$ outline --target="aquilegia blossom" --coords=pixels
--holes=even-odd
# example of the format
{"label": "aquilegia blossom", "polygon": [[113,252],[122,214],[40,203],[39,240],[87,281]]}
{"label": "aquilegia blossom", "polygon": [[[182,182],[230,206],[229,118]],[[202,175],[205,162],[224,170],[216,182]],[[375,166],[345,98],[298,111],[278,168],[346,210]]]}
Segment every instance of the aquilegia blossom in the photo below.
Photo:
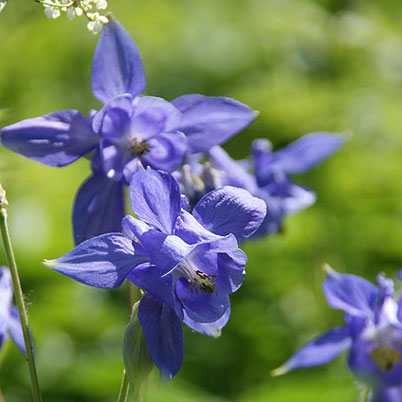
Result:
{"label": "aquilegia blossom", "polygon": [[10,271],[5,267],[0,267],[0,349],[1,349],[3,342],[8,339],[10,334],[16,346],[21,350],[21,351],[25,356],[25,345],[18,311],[16,307],[12,305],[13,292]]}
{"label": "aquilegia blossom", "polygon": [[94,151],[92,162],[93,175],[83,184],[78,193],[74,204],[73,219],[75,242],[79,243],[98,234],[120,230],[120,220],[124,215],[123,185],[128,184],[140,161],[145,166],[171,172],[181,165],[185,153],[206,152],[213,146],[222,143],[251,123],[257,115],[248,106],[229,98],[209,97],[198,95],[186,95],[169,102],[161,98],[139,95],[145,90],[145,77],[141,57],[134,42],[121,25],[111,16],[110,21],[103,30],[94,55],[91,80],[93,93],[104,105],[101,110],[90,112],[90,120],[76,110],[67,110],[25,120],[4,128],[0,132],[1,145],[23,156],[52,167],[60,167],[68,165],[89,152]]}
{"label": "aquilegia blossom", "polygon": [[321,365],[329,362],[343,351],[349,348],[348,365],[350,369],[357,378],[369,384],[373,391],[372,400],[376,402],[398,402],[402,401],[401,387],[402,383],[402,297],[397,303],[394,299],[394,290],[393,281],[378,274],[377,279],[379,288],[363,278],[354,275],[340,274],[328,267],[327,277],[323,285],[325,295],[330,306],[345,311],[345,325],[329,331],[309,343],[299,351],[273,374],[282,374],[294,369]]}
{"label": "aquilegia blossom", "polygon": [[180,368],[183,357],[183,339],[181,321],[193,329],[215,337],[227,322],[230,312],[229,295],[238,289],[243,281],[246,256],[238,247],[238,242],[252,235],[258,228],[265,216],[266,209],[263,201],[252,196],[245,190],[228,186],[213,191],[205,195],[197,204],[191,214],[182,208],[182,197],[179,186],[173,176],[167,173],[140,167],[133,175],[129,191],[131,207],[138,219],[126,215],[121,224],[126,235],[118,233],[104,234],[84,242],[60,259],[44,262],[48,266],[61,273],[87,285],[103,288],[114,288],[120,286],[126,277],[146,293],[139,305],[138,316],[151,357],[164,377],[172,378]]}
{"label": "aquilegia blossom", "polygon": [[288,174],[301,174],[307,172],[337,151],[344,141],[344,137],[338,134],[318,133],[313,133],[304,136],[279,151],[272,152],[270,142],[264,138],[253,141],[250,161],[235,161],[219,146],[213,147],[209,153],[209,157],[214,167],[221,172],[221,183],[238,187],[244,188],[254,195],[264,200],[267,207],[267,214],[263,223],[254,236],[260,236],[279,231],[282,226],[282,220],[286,215],[296,213],[310,206],[315,202],[316,196],[313,191],[295,184],[290,178]]}

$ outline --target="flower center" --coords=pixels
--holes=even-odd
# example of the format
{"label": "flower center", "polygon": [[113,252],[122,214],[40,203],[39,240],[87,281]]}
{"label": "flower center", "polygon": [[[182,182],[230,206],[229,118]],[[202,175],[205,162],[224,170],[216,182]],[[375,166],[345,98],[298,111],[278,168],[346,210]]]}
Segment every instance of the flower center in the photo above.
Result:
{"label": "flower center", "polygon": [[216,286],[215,281],[217,274],[207,274],[198,269],[192,260],[188,258],[186,258],[178,265],[177,270],[188,280],[189,286],[186,292],[196,293],[198,296],[200,290],[203,292],[213,294]]}
{"label": "flower center", "polygon": [[392,371],[395,365],[401,363],[401,351],[395,349],[388,345],[384,346],[381,346],[377,348],[372,349],[370,356],[376,365],[383,371]]}
{"label": "flower center", "polygon": [[129,149],[130,149],[131,156],[135,157],[139,157],[143,156],[143,154],[149,151],[151,147],[147,143],[145,139],[139,140],[136,138],[132,138],[130,141]]}

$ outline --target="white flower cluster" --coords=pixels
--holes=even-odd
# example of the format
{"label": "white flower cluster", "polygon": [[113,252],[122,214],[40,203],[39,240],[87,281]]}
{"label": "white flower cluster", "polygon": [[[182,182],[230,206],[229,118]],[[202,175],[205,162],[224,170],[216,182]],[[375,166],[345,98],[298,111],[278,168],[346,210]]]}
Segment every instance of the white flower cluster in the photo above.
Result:
{"label": "white flower cluster", "polygon": [[0,12],[3,10],[7,3],[7,0],[0,0]]}
{"label": "white flower cluster", "polygon": [[40,0],[44,7],[44,12],[47,18],[54,19],[60,17],[61,13],[65,12],[68,19],[72,20],[76,17],[86,16],[89,21],[87,25],[89,31],[97,35],[102,29],[104,24],[107,24],[109,21],[107,17],[99,13],[99,11],[105,10],[108,5],[107,0]]}

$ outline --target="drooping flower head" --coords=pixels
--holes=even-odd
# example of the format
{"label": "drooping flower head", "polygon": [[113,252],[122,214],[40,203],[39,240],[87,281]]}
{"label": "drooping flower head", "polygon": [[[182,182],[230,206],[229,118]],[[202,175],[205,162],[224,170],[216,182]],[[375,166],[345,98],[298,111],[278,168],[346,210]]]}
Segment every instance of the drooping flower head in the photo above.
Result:
{"label": "drooping flower head", "polygon": [[5,267],[0,267],[0,350],[4,341],[8,339],[10,335],[16,345],[24,355],[26,354],[24,340],[19,315],[18,310],[12,303],[13,293],[11,277],[9,270]]}
{"label": "drooping flower head", "polygon": [[252,235],[258,228],[265,216],[265,205],[263,201],[252,196],[245,190],[228,186],[210,192],[201,199],[190,213],[182,208],[182,197],[178,184],[171,174],[140,167],[133,175],[130,187],[130,202],[132,210],[138,219],[128,215],[121,221],[125,235],[118,233],[105,234],[83,242],[70,252],[59,259],[44,263],[59,272],[87,285],[104,288],[119,287],[126,277],[146,293],[139,304],[138,317],[143,330],[150,355],[164,377],[172,378],[180,368],[183,357],[183,339],[181,321],[195,330],[216,337],[229,318],[230,312],[229,295],[240,287],[244,278],[244,268],[247,259],[243,251],[238,248],[238,242]]}
{"label": "drooping flower head", "polygon": [[140,95],[145,89],[145,76],[141,57],[134,42],[122,26],[111,16],[100,37],[93,60],[91,84],[94,96],[104,104],[101,110],[90,112],[90,120],[76,110],[68,110],[22,121],[4,128],[0,131],[1,145],[21,155],[49,166],[58,167],[69,165],[84,155],[94,151],[92,162],[93,175],[81,186],[74,204],[73,219],[75,240],[77,244],[98,234],[119,230],[121,219],[124,215],[123,186],[128,184],[140,161],[145,166],[172,172],[181,165],[185,153],[206,152],[213,146],[222,143],[251,123],[256,115],[248,106],[229,98],[209,97],[198,95],[186,95],[169,102],[160,98]]}
{"label": "drooping flower head", "polygon": [[369,384],[373,391],[373,402],[398,401],[402,399],[386,399],[384,395],[394,395],[396,387],[402,386],[402,297],[396,302],[394,298],[394,286],[392,280],[388,279],[381,275],[377,276],[378,288],[368,281],[360,277],[353,275],[340,274],[329,268],[327,268],[327,277],[323,285],[324,293],[330,306],[345,312],[345,323],[343,327],[338,327],[313,340],[300,350],[280,368],[274,371],[274,374],[283,374],[294,369],[321,365],[329,362],[343,351],[349,348],[348,365],[353,374],[360,380]]}
{"label": "drooping flower head", "polygon": [[267,139],[258,139],[253,142],[250,161],[235,161],[219,146],[213,147],[208,154],[213,166],[221,173],[221,183],[247,189],[250,193],[264,200],[267,207],[267,214],[263,223],[254,236],[262,236],[281,230],[283,218],[287,215],[296,213],[312,205],[316,199],[315,193],[311,190],[294,183],[288,175],[293,174],[303,174],[323,161],[337,151],[344,141],[344,137],[338,134],[318,133],[312,133],[304,136],[279,151],[272,152],[271,145]]}

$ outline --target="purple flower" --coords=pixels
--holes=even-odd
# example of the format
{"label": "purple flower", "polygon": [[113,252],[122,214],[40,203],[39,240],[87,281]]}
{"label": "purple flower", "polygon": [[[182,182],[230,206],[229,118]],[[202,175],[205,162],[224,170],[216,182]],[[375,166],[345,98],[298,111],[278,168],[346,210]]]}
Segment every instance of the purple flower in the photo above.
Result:
{"label": "purple flower", "polygon": [[18,311],[16,307],[12,305],[13,292],[10,271],[5,267],[0,267],[0,349],[1,349],[3,342],[8,339],[10,334],[15,344],[25,356],[26,353],[24,339]]}
{"label": "purple flower", "polygon": [[296,213],[312,205],[316,199],[315,193],[308,189],[297,185],[290,179],[289,174],[301,174],[307,172],[337,151],[344,141],[344,137],[340,135],[323,133],[312,133],[304,136],[279,151],[272,152],[271,145],[268,140],[264,139],[255,140],[252,145],[251,161],[235,161],[219,146],[213,147],[209,152],[210,159],[214,167],[221,171],[221,180],[223,184],[244,188],[254,195],[264,200],[267,207],[267,215],[259,230],[255,233],[254,237],[266,235],[281,230],[283,218],[287,215]]}
{"label": "purple flower", "polygon": [[146,293],[139,305],[138,315],[151,357],[164,377],[172,378],[180,368],[183,357],[183,338],[181,321],[196,331],[216,337],[229,318],[230,312],[229,295],[238,289],[243,281],[246,256],[238,247],[238,242],[252,235],[258,228],[265,216],[265,203],[242,189],[226,186],[206,194],[197,204],[191,214],[181,208],[182,198],[178,184],[171,174],[141,167],[133,174],[129,195],[132,210],[139,220],[127,215],[121,222],[125,235],[118,233],[104,234],[84,242],[60,259],[44,262],[48,266],[61,273],[87,285],[104,288],[119,287],[126,277]]}
{"label": "purple flower", "polygon": [[393,281],[380,275],[377,278],[379,288],[363,278],[352,275],[340,274],[328,267],[327,277],[323,285],[323,289],[329,305],[333,308],[343,310],[345,314],[345,325],[334,329],[315,339],[300,350],[273,374],[283,374],[294,369],[321,365],[329,362],[344,350],[349,349],[348,360],[348,365],[350,369],[357,378],[369,384],[373,389],[374,401],[382,402],[393,399],[380,398],[374,395],[393,394],[393,388],[402,385],[402,297],[395,303]]}
{"label": "purple flower", "polygon": [[148,96],[139,97],[145,88],[145,77],[141,57],[133,40],[121,25],[111,16],[111,21],[104,27],[94,55],[91,80],[93,93],[104,105],[100,111],[91,111],[89,120],[76,110],[67,110],[25,120],[2,129],[0,139],[3,146],[23,156],[52,167],[60,167],[68,165],[89,152],[94,151],[92,162],[93,175],[82,185],[75,201],[73,216],[75,242],[79,243],[98,234],[119,230],[121,219],[124,215],[123,185],[128,184],[140,161],[145,166],[172,172],[181,165],[185,153],[207,151],[213,146],[222,143],[251,123],[256,115],[248,106],[229,98],[209,97],[198,95],[186,95],[169,102],[160,98]]}

